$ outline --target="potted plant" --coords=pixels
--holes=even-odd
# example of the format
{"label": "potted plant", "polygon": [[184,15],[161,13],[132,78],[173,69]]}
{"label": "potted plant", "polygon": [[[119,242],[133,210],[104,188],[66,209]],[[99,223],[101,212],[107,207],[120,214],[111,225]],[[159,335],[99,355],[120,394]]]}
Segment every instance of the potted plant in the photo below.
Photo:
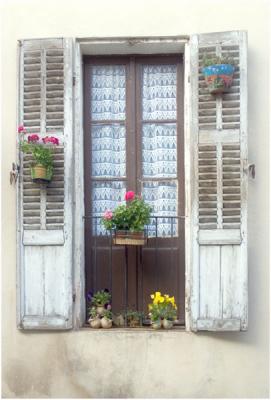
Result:
{"label": "potted plant", "polygon": [[91,307],[89,310],[89,315],[90,317],[88,321],[91,327],[97,329],[101,327],[101,320],[99,315],[95,307]]}
{"label": "potted plant", "polygon": [[137,195],[132,191],[128,191],[125,195],[126,204],[117,206],[113,211],[109,210],[106,210],[102,218],[102,222],[106,229],[115,231],[115,236],[112,242],[117,245],[142,245],[146,243],[146,238],[144,234],[144,226],[149,223],[150,218],[151,208],[142,198],[141,196]]}
{"label": "potted plant", "polygon": [[[103,289],[105,290],[97,291],[92,297],[89,293],[88,297],[90,300],[90,302],[91,306],[95,307],[98,315],[102,316],[104,315],[106,310],[110,310],[111,308],[110,302],[111,298],[111,296],[108,290],[107,289]],[[90,295],[91,296],[91,300],[90,297]]]}
{"label": "potted plant", "polygon": [[226,92],[231,86],[233,79],[234,68],[234,64],[233,60],[228,57],[221,57],[217,56],[209,58],[204,54],[203,61],[203,66],[202,71],[205,78],[205,81],[211,94],[216,94]]}
{"label": "potted plant", "polygon": [[26,133],[25,128],[21,125],[18,129],[19,134],[21,135],[20,140],[20,148],[23,153],[29,153],[33,156],[33,161],[30,168],[32,181],[36,183],[48,183],[51,181],[53,174],[53,147],[59,145],[59,139],[52,136],[48,138],[48,136],[41,139],[37,134],[28,135],[27,141],[24,137]]}
{"label": "potted plant", "polygon": [[161,295],[161,292],[154,292],[156,293],[151,295],[152,300],[153,300],[151,304],[149,304],[149,315],[151,319],[151,324],[154,329],[158,329],[162,327],[165,329],[171,329],[177,316],[177,307],[175,303],[175,299],[173,295],[171,298],[168,294]]}
{"label": "potted plant", "polygon": [[137,311],[129,310],[126,312],[126,316],[127,326],[131,328],[134,328],[142,326],[143,318],[144,313]]}
{"label": "potted plant", "polygon": [[106,309],[101,319],[101,324],[102,328],[108,329],[112,327],[112,312],[110,310]]}

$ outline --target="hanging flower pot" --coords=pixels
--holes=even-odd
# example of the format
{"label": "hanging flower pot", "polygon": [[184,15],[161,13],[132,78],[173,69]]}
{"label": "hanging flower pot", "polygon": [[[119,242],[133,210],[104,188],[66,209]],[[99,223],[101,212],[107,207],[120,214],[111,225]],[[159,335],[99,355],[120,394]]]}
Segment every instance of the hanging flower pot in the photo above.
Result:
{"label": "hanging flower pot", "polygon": [[118,245],[142,245],[146,244],[147,240],[147,238],[145,235],[144,231],[136,232],[127,231],[123,230],[117,230],[119,231],[115,231],[115,234],[113,238],[113,244]]}
{"label": "hanging flower pot", "polygon": [[48,183],[51,181],[53,174],[52,169],[50,168],[48,168],[40,164],[38,164],[36,165],[31,167],[31,177],[33,182],[38,183]]}
{"label": "hanging flower pot", "polygon": [[48,137],[41,138],[36,134],[29,134],[26,141],[25,135],[27,134],[26,130],[23,125],[18,127],[19,139],[20,150],[24,153],[29,157],[33,158],[30,160],[31,166],[30,168],[32,181],[36,183],[48,183],[51,181],[53,174],[54,152],[54,147],[59,145],[59,140],[55,137]]}
{"label": "hanging flower pot", "polygon": [[137,195],[132,191],[128,191],[125,195],[124,200],[126,201],[126,205],[122,204],[116,207],[113,211],[109,210],[106,210],[102,218],[102,222],[105,228],[114,232],[113,240],[113,244],[118,245],[143,245],[147,243],[147,238],[144,232],[144,226],[150,222],[151,207],[144,201],[141,195]]}
{"label": "hanging flower pot", "polygon": [[211,94],[216,94],[226,92],[231,87],[233,79],[234,66],[230,64],[216,64],[207,66],[202,69],[205,79],[205,81]]}

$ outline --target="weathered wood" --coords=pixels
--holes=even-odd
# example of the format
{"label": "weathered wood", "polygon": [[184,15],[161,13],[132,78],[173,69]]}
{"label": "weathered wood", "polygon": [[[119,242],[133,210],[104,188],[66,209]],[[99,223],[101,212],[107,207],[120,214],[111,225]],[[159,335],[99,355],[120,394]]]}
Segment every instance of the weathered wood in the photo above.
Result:
{"label": "weathered wood", "polygon": [[217,229],[215,230],[209,230],[199,231],[199,236],[198,238],[199,244],[206,245],[219,245],[240,244],[241,242],[241,236],[240,231],[239,229],[233,230],[229,230],[225,231],[224,229]]}
{"label": "weathered wood", "polygon": [[[191,320],[191,330],[235,330],[246,329],[247,325],[247,205],[247,177],[244,172],[247,161],[246,123],[247,117],[246,109],[247,105],[246,60],[247,55],[246,42],[246,32],[225,32],[211,34],[193,35],[190,40],[191,54],[191,85],[198,93],[192,96],[191,135],[198,150],[198,160],[195,164],[195,174],[191,191],[196,190],[198,194],[194,200],[198,202],[197,215],[192,213],[193,251],[198,256],[192,258],[193,266],[190,270],[191,294]],[[231,51],[237,64],[231,89],[226,93],[215,97],[208,94],[205,87],[200,63],[205,52],[218,55],[225,54],[227,50]]]}
{"label": "weathered wood", "polygon": [[[18,327],[25,329],[68,329],[72,327],[72,234],[73,230],[72,217],[73,154],[72,121],[73,112],[72,103],[72,41],[68,39],[45,40],[23,41],[21,48],[19,121],[33,127],[41,125],[38,131],[42,137],[47,135],[49,126],[58,126],[61,131],[54,132],[54,136],[58,135],[61,145],[54,152],[54,174],[53,181],[46,186],[33,184],[30,177],[30,164],[32,160],[31,156],[25,155],[19,184],[20,194],[20,203],[18,203],[18,242],[20,246],[20,257],[17,268],[18,275],[19,300],[17,304],[18,314]],[[57,69],[61,70],[62,80],[59,85],[46,80],[48,73],[48,62],[56,68],[56,62],[62,64]],[[48,57],[47,51],[54,51],[58,49],[64,57],[54,58]],[[57,95],[57,103],[49,104],[47,99],[50,94]],[[32,52],[31,56],[24,57],[26,49],[31,50],[39,49],[39,52]],[[35,69],[35,74],[25,71],[26,69]],[[29,102],[27,98],[36,98],[36,102]],[[65,122],[63,132],[63,109]],[[65,98],[63,96],[63,81],[64,85]],[[59,108],[50,109],[51,106]],[[34,59],[39,55],[39,60]]]}
{"label": "weathered wood", "polygon": [[44,231],[39,230],[37,231],[31,230],[33,231],[25,231],[23,234],[23,245],[26,246],[48,246],[63,245],[64,243],[64,235],[62,230],[52,231]]}
{"label": "weathered wood", "polygon": [[203,319],[201,318],[197,320],[197,328],[198,330],[217,331],[240,331],[241,329],[241,320],[236,318],[237,319]]}
{"label": "weathered wood", "polygon": [[221,297],[220,295],[221,291],[220,284],[220,247],[212,245],[213,246],[200,246],[200,264],[199,269],[200,279],[200,291],[199,295],[200,299],[200,307],[199,314],[200,318],[211,318],[215,319],[221,317],[221,305],[220,301]]}

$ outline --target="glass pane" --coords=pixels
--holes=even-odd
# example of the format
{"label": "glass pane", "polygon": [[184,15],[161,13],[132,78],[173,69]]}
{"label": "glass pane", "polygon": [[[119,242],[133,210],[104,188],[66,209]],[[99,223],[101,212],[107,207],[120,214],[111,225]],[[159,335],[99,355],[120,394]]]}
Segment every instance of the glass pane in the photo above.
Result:
{"label": "glass pane", "polygon": [[144,120],[163,119],[176,119],[176,115],[177,103],[176,99],[177,77],[177,69],[176,65],[143,65],[142,94],[143,97],[142,102],[142,114]]}
{"label": "glass pane", "polygon": [[107,232],[101,224],[101,220],[100,218],[106,210],[113,210],[117,205],[121,204],[125,204],[124,198],[126,190],[126,182],[115,181],[111,182],[94,182],[92,185],[92,215],[99,218],[93,220],[93,234],[101,235]]}
{"label": "glass pane", "polygon": [[120,120],[125,119],[126,93],[126,75],[125,66],[121,65],[107,65],[103,66],[92,66],[91,85],[91,116],[92,120],[114,120],[118,119]]}
{"label": "glass pane", "polygon": [[177,181],[172,182],[143,182],[143,197],[146,201],[152,208],[152,211],[151,215],[157,218],[152,218],[149,226],[148,227],[148,235],[151,236],[166,237],[177,236],[178,228],[178,219],[176,218],[178,214],[178,198]]}
{"label": "glass pane", "polygon": [[117,124],[113,124],[109,125],[92,125],[92,152],[91,156],[92,164],[92,177],[125,177],[126,173],[126,157],[125,126]]}
{"label": "glass pane", "polygon": [[143,177],[177,177],[177,139],[176,124],[143,124],[142,137],[142,171]]}

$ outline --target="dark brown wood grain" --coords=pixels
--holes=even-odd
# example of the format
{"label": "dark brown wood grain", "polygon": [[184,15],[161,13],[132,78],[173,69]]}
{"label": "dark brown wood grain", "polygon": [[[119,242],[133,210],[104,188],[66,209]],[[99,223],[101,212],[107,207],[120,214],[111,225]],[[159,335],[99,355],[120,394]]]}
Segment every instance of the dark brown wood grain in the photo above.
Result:
{"label": "dark brown wood grain", "polygon": [[[142,176],[141,153],[141,136],[142,124],[151,121],[143,121],[141,113],[141,70],[143,64],[175,64],[177,68],[177,120],[151,120],[152,123],[177,123],[178,191],[178,215],[183,217],[185,211],[184,178],[183,86],[183,61],[181,55],[157,56],[133,56],[126,57],[85,57],[84,62],[84,90],[84,136],[85,156],[84,160],[85,172],[85,208],[87,216],[91,216],[91,188],[94,181],[105,181],[122,180],[126,182],[126,189],[141,192],[144,180]],[[91,121],[90,110],[90,91],[91,65],[107,65],[117,64],[126,66],[126,121],[118,121],[126,125],[126,177],[110,179],[94,179],[91,175],[91,125],[97,121]],[[178,318],[180,323],[184,323],[185,273],[185,252],[184,219],[180,218],[178,225],[178,237],[170,238],[149,238],[147,245],[142,248],[128,245],[128,308],[139,309],[148,312],[147,305],[151,301],[150,294],[157,290],[175,296],[178,306]],[[124,246],[112,246],[110,237],[98,237],[92,234],[92,218],[86,218],[85,229],[86,292],[107,288],[112,291],[112,305],[113,311],[118,312],[125,309],[125,255]],[[157,178],[147,179],[147,181],[170,181],[173,179]],[[114,122],[109,120],[101,123],[109,123]]]}

